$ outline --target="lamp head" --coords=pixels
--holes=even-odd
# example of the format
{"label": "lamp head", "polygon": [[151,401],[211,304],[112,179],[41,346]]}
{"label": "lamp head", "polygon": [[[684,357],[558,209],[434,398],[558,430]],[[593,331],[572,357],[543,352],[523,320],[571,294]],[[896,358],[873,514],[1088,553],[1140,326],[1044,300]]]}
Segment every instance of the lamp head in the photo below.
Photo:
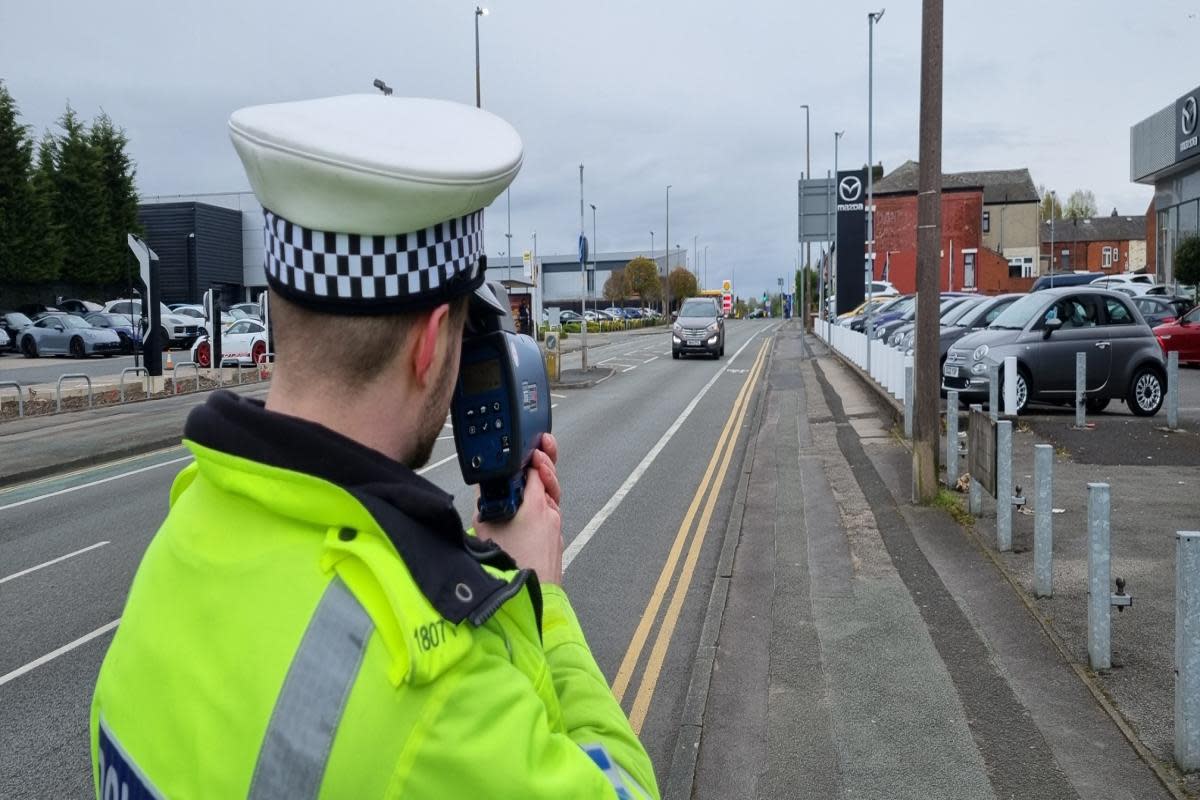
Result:
{"label": "lamp head", "polygon": [[486,16],[489,14],[489,10],[485,7],[481,7],[477,6],[475,12],[477,16]]}
{"label": "lamp head", "polygon": [[872,22],[878,23],[883,17],[886,9],[882,8],[877,12],[869,12],[868,16],[874,21]]}

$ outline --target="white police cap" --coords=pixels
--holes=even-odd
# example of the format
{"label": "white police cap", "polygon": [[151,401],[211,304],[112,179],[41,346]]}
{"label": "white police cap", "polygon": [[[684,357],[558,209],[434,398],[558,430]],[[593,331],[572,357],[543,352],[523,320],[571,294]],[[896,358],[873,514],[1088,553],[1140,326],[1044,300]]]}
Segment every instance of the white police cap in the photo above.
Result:
{"label": "white police cap", "polygon": [[363,94],[249,107],[235,112],[230,119],[231,138],[264,211],[267,280],[275,292],[311,309],[344,314],[381,314],[427,308],[484,287],[483,211],[513,180],[522,164],[522,142],[510,124],[488,112],[448,101]]}

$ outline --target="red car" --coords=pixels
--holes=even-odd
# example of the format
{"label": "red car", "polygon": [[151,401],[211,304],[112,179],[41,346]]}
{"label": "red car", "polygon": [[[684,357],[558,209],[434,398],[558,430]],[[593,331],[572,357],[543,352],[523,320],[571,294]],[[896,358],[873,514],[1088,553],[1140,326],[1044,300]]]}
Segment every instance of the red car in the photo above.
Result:
{"label": "red car", "polygon": [[1200,307],[1196,307],[1176,321],[1155,327],[1154,332],[1164,352],[1178,351],[1180,363],[1200,363]]}

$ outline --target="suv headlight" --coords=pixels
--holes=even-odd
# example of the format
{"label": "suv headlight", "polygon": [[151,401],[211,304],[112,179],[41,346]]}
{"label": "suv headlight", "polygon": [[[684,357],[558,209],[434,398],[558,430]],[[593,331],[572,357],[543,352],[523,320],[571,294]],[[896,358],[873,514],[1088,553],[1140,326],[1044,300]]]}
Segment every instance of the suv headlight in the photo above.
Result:
{"label": "suv headlight", "polygon": [[715,321],[709,325],[706,330],[711,333],[716,333],[719,329],[719,323]]}
{"label": "suv headlight", "polygon": [[986,358],[990,351],[989,346],[985,344],[976,348],[973,354],[973,360],[977,361],[981,361]]}
{"label": "suv headlight", "polygon": [[681,334],[683,329],[680,323],[676,322],[673,326],[673,332],[676,334]]}

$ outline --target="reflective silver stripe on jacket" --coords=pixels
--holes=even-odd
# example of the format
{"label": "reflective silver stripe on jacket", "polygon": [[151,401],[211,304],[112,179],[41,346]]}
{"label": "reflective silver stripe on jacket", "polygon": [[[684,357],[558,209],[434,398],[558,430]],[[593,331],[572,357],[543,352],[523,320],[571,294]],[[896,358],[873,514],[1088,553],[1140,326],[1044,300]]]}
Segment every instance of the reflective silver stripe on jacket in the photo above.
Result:
{"label": "reflective silver stripe on jacket", "polygon": [[273,798],[317,798],[329,754],[348,695],[355,681],[373,626],[369,616],[339,578],[335,577],[322,596],[289,669],[271,716],[262,744],[248,795],[254,800]]}

